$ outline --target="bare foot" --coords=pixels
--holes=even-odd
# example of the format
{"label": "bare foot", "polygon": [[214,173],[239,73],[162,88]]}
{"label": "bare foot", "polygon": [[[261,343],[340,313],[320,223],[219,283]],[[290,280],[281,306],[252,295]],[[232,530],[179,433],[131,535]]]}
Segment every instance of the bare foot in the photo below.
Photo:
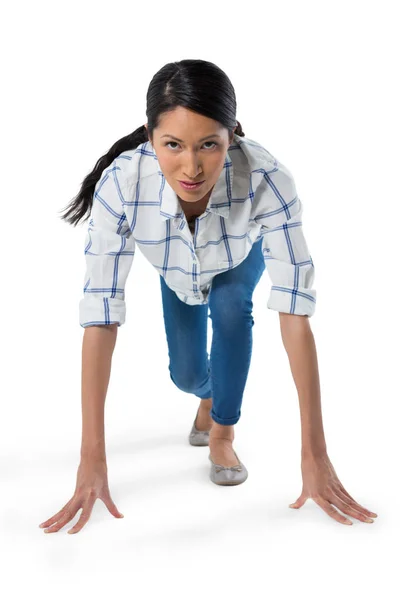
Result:
{"label": "bare foot", "polygon": [[210,433],[209,442],[210,454],[213,462],[220,465],[227,467],[235,466],[239,464],[238,458],[236,456],[232,446],[234,438],[234,426],[223,426],[214,422]]}

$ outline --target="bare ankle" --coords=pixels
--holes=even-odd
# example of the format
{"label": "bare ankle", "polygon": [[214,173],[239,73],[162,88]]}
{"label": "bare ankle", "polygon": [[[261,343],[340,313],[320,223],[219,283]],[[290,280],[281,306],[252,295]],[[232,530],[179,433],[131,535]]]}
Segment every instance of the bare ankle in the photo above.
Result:
{"label": "bare ankle", "polygon": [[210,438],[217,439],[222,439],[227,440],[233,442],[234,438],[234,425],[222,425],[217,423],[213,420],[212,427],[210,433]]}
{"label": "bare ankle", "polygon": [[210,413],[212,408],[212,403],[211,399],[202,399],[199,406],[199,412],[205,416],[205,414],[208,418],[212,418],[211,417]]}
{"label": "bare ankle", "polygon": [[208,398],[204,399],[201,399],[200,403],[200,407],[204,408],[211,409],[212,405],[212,398]]}

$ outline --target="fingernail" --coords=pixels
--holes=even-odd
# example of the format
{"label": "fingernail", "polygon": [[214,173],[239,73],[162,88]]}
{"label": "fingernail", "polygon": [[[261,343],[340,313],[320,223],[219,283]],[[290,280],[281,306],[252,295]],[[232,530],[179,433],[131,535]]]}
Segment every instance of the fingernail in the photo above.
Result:
{"label": "fingernail", "polygon": [[373,523],[374,522],[373,519],[367,518],[366,521],[368,523]]}
{"label": "fingernail", "polygon": [[346,520],[345,523],[347,525],[351,525],[354,523],[352,521],[348,520]]}

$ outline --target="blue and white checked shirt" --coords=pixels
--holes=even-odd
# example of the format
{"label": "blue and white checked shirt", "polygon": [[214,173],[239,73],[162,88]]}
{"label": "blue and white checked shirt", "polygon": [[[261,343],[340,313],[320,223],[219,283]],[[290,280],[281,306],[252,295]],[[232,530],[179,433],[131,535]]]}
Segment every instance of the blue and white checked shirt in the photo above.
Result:
{"label": "blue and white checked shirt", "polygon": [[142,143],[135,149],[121,153],[103,172],[96,185],[85,243],[86,271],[84,277],[83,297],[79,304],[80,325],[84,327],[117,323],[119,327],[126,321],[125,286],[137,246],[182,302],[190,305],[207,304],[213,276],[237,266],[246,258],[254,243],[263,237],[262,250],[267,271],[272,282],[267,307],[278,312],[312,316],[315,310],[316,292],[312,287],[314,279],[314,266],[302,229],[302,218],[303,205],[297,195],[294,180],[289,170],[256,141],[234,134],[234,139],[228,150],[223,168],[210,196],[206,211],[196,219],[194,233],[190,231],[187,220],[176,194],[161,171],[157,157],[150,141]]}

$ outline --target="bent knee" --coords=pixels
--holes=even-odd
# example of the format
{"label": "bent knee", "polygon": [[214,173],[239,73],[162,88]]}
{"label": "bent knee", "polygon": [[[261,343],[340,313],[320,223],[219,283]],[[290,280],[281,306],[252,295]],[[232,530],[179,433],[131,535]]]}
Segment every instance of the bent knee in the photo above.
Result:
{"label": "bent knee", "polygon": [[249,321],[253,324],[254,322],[252,314],[253,306],[252,298],[248,296],[248,291],[246,287],[241,285],[235,285],[233,286],[227,285],[225,289],[219,289],[217,294],[215,294],[209,299],[210,311],[210,316],[214,323],[217,322],[226,328],[230,329],[244,322]]}

